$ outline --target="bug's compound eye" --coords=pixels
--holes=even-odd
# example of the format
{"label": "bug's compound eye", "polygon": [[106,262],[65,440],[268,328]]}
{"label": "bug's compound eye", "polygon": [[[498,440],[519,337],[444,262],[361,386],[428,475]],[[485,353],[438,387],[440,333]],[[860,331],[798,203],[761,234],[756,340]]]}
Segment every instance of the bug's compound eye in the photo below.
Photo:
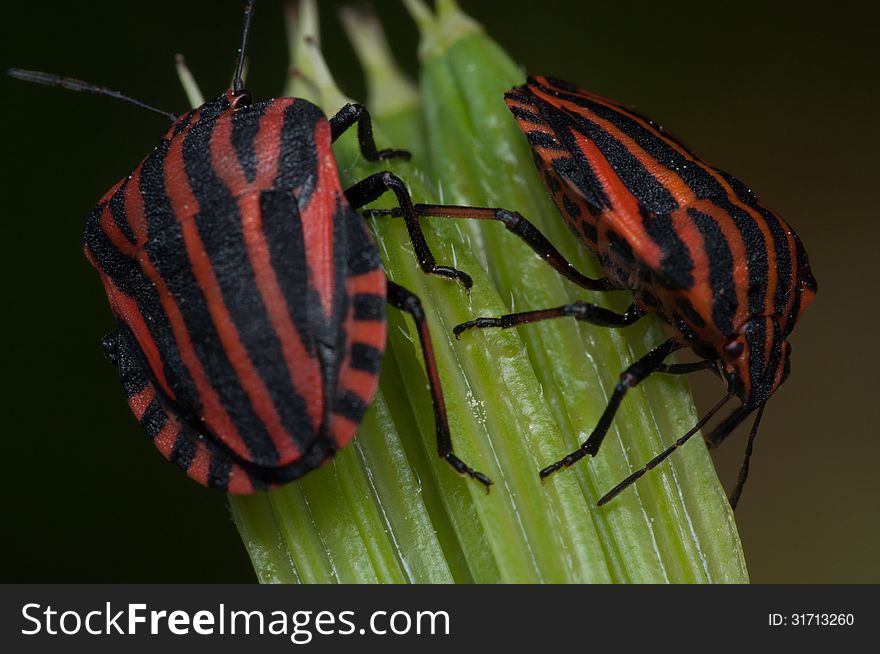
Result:
{"label": "bug's compound eye", "polygon": [[249,92],[244,90],[233,94],[231,101],[232,110],[236,110],[252,105],[252,98]]}
{"label": "bug's compound eye", "polygon": [[722,346],[722,350],[724,357],[728,360],[733,360],[739,357],[744,352],[745,346],[741,340],[732,340]]}

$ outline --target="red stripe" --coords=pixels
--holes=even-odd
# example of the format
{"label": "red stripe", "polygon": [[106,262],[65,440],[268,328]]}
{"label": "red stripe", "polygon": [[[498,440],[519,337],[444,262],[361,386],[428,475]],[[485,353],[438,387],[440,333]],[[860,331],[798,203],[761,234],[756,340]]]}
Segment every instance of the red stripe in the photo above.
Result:
{"label": "red stripe", "polygon": [[230,472],[229,480],[227,489],[228,493],[244,495],[250,494],[254,492],[253,486],[247,473],[238,465],[233,465]]}
{"label": "red stripe", "polygon": [[148,383],[141,391],[133,395],[128,398],[128,403],[136,418],[140,421],[147,408],[156,396],[154,387]]}
{"label": "red stripe", "polygon": [[328,320],[333,310],[334,280],[334,263],[333,259],[334,239],[333,228],[337,202],[341,194],[335,159],[331,147],[331,133],[329,123],[322,119],[316,123],[314,134],[317,159],[315,188],[311,194],[309,204],[301,209],[305,253],[311,281],[318,293],[325,316]]}
{"label": "red stripe", "polygon": [[187,475],[202,485],[207,486],[212,455],[207,446],[202,442],[198,441],[194,443],[196,447],[196,452],[190,465],[186,471]]}

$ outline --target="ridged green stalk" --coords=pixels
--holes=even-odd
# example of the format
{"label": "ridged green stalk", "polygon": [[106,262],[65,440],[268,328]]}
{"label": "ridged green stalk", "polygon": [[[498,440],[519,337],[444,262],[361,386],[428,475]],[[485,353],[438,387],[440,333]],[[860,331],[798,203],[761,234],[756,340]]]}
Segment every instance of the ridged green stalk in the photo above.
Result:
{"label": "ridged green stalk", "polygon": [[[653,378],[628,395],[600,454],[541,482],[536,471],[572,450],[589,435],[620,372],[628,363],[664,339],[660,325],[649,320],[619,332],[560,320],[508,330],[472,330],[456,341],[451,327],[475,316],[554,306],[580,298],[617,308],[626,306],[627,298],[584,293],[558,275],[500,225],[437,218],[422,221],[437,262],[462,268],[474,278],[473,290],[421,273],[400,219],[378,218],[372,224],[389,277],[418,294],[427,307],[456,453],[495,481],[490,493],[437,459],[431,402],[412,320],[389,307],[389,344],[380,379],[380,390],[354,442],[325,467],[279,490],[231,500],[232,512],[262,582],[744,582],[747,577],[732,515],[704,445],[696,439],[608,505],[597,509],[595,500],[697,421],[687,388],[681,378]],[[503,91],[523,81],[523,74],[491,39],[450,0],[438,0],[436,16],[418,0],[405,0],[422,33],[420,90],[405,81],[391,59],[375,19],[363,14],[345,21],[366,70],[378,147],[405,147],[415,154],[412,162],[390,161],[386,165],[406,181],[416,201],[507,207],[534,221],[582,272],[598,274],[592,255],[567,232],[537,177],[526,142],[503,103]],[[298,69],[285,93],[312,100],[330,114],[345,103],[320,55],[315,2],[307,1],[291,16],[291,52]],[[334,147],[345,187],[382,167],[363,161],[353,134],[346,134]],[[373,207],[393,207],[390,194]]]}

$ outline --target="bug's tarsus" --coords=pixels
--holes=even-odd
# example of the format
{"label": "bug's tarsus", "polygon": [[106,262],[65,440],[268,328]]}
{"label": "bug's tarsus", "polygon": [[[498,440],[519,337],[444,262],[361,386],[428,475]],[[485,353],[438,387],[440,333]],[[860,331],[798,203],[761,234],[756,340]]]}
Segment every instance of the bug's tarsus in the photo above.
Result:
{"label": "bug's tarsus", "polygon": [[85,82],[74,78],[63,77],[53,74],[37,71],[9,68],[8,73],[11,77],[25,81],[36,83],[48,86],[55,86],[75,91],[86,92],[115,98],[161,115],[174,122],[178,117],[174,114],[157,108],[117,91]]}
{"label": "bug's tarsus", "polygon": [[[534,251],[544,261],[562,275],[577,285],[588,290],[603,291],[612,289],[607,279],[592,279],[579,272],[533,224],[517,212],[501,208],[491,208],[451,205],[416,204],[414,208],[417,215],[421,217],[486,220],[495,220],[502,223],[506,229],[516,235]],[[403,216],[400,209],[381,209],[364,212],[365,217],[391,216],[396,217]]]}
{"label": "bug's tarsus", "polygon": [[677,440],[668,448],[652,459],[642,468],[634,472],[599,499],[596,506],[602,506],[611,500],[659,464],[685,443],[708,422],[723,405],[732,398],[734,394],[728,393],[687,432]]}
{"label": "bug's tarsus", "polygon": [[445,460],[458,472],[469,476],[484,485],[488,491],[493,482],[484,474],[473,469],[456,456],[453,451],[445,404],[428,324],[419,298],[406,288],[388,280],[387,285],[387,300],[389,304],[411,315],[416,325],[423,355],[431,393],[436,425],[438,456]]}
{"label": "bug's tarsus", "polygon": [[572,452],[556,462],[542,469],[539,474],[542,479],[564,467],[568,467],[587,455],[595,456],[599,449],[604,439],[616,413],[627,391],[633,388],[653,374],[668,356],[683,346],[676,339],[670,338],[633,363],[620,375],[619,380],[608,403],[592,433],[579,449]]}
{"label": "bug's tarsus", "polygon": [[455,326],[452,331],[458,339],[465,330],[476,328],[505,328],[552,319],[570,317],[599,326],[619,328],[628,326],[640,319],[642,315],[634,305],[630,306],[624,314],[619,314],[608,309],[581,301],[577,301],[573,303],[549,309],[521,312],[494,317],[480,317]]}
{"label": "bug's tarsus", "polygon": [[467,290],[473,285],[471,277],[465,273],[453,267],[437,265],[428,245],[418,219],[414,205],[404,182],[397,176],[387,171],[383,171],[372,175],[358,182],[345,191],[346,199],[353,208],[357,209],[377,199],[389,190],[395,194],[420,266],[425,273],[456,280]]}
{"label": "bug's tarsus", "polygon": [[411,155],[407,150],[389,149],[378,150],[376,146],[373,133],[371,117],[368,110],[362,105],[354,103],[348,103],[329,119],[332,138],[334,142],[355,123],[357,123],[357,134],[361,153],[367,161],[376,161],[394,158],[409,160]]}
{"label": "bug's tarsus", "polygon": [[238,52],[236,68],[233,80],[233,90],[236,94],[240,93],[244,90],[243,75],[246,53],[247,44],[250,28],[250,24],[253,13],[254,3],[255,0],[248,0],[245,9],[241,43]]}
{"label": "bug's tarsus", "polygon": [[729,496],[729,502],[733,510],[736,509],[749,473],[749,466],[755,440],[766,403],[760,406],[758,410],[752,427],[749,436],[746,448],[744,459],[739,472],[737,484]]}

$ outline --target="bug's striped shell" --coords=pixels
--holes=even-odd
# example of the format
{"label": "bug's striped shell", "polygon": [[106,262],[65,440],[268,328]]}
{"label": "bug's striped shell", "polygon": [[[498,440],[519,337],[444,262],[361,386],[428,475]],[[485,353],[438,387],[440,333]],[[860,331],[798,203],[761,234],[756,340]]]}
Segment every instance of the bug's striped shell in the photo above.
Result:
{"label": "bug's striped shell", "polygon": [[348,206],[340,187],[328,121],[317,107],[301,99],[283,98],[249,105],[231,91],[178,119],[159,144],[133,172],[108,192],[91,214],[85,229],[84,250],[100,275],[119,325],[120,369],[130,405],[161,451],[202,483],[240,493],[286,481],[311,470],[351,439],[376,390],[378,369],[385,343],[385,278],[374,242],[359,215]]}
{"label": "bug's striped shell", "polygon": [[[618,104],[564,82],[544,77],[529,77],[527,84],[507,92],[506,101],[532,146],[537,165],[554,200],[571,229],[595,251],[609,280],[617,287],[632,290],[640,310],[659,312],[686,343],[704,356],[721,356],[738,381],[742,401],[753,405],[764,401],[783,380],[787,348],[783,341],[814,297],[817,288],[802,244],[792,228],[762,204],[747,187],[727,173],[705,163],[669,133],[649,119]],[[746,353],[730,359],[724,345],[741,338]]]}

